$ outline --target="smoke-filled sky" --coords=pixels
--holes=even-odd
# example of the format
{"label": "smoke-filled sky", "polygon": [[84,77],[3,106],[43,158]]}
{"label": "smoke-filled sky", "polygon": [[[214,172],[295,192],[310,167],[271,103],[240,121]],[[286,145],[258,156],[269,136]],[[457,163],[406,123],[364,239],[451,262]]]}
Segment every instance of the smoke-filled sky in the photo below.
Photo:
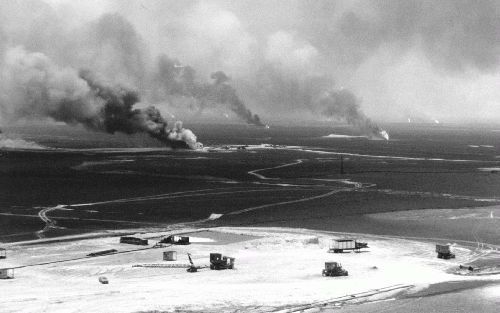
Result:
{"label": "smoke-filled sky", "polygon": [[[263,121],[279,121],[302,124],[303,120],[330,120],[350,123],[372,125],[370,119],[381,122],[413,120],[427,122],[436,119],[446,122],[498,122],[500,118],[500,0],[412,0],[398,1],[273,0],[203,1],[175,0],[147,1],[107,0],[32,0],[20,1],[2,0],[0,4],[0,66],[3,80],[10,83],[0,85],[1,117],[3,122],[26,116],[26,110],[32,115],[40,112],[19,101],[19,92],[12,98],[12,86],[19,82],[31,81],[33,70],[29,68],[14,79],[10,76],[16,68],[11,63],[23,56],[28,60],[42,58],[45,66],[58,73],[51,75],[66,84],[57,92],[68,92],[72,98],[87,99],[88,95],[75,94],[79,89],[63,78],[72,77],[76,85],[82,83],[75,74],[83,69],[91,71],[114,86],[119,85],[140,95],[138,105],[155,105],[168,119],[172,113],[188,123],[190,118],[234,119],[258,125]],[[97,105],[92,102],[82,112],[88,115]]]}

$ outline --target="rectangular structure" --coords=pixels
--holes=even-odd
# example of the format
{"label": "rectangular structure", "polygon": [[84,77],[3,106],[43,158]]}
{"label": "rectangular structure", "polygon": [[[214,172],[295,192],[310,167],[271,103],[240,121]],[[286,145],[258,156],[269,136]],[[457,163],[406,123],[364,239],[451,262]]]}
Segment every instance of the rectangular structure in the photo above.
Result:
{"label": "rectangular structure", "polygon": [[163,252],[163,260],[168,261],[176,261],[177,259],[177,252],[175,251],[167,251]]}
{"label": "rectangular structure", "polygon": [[450,250],[450,245],[446,245],[436,244],[436,252],[439,253],[448,253],[452,252]]}
{"label": "rectangular structure", "polygon": [[332,239],[331,243],[330,244],[329,252],[340,253],[341,253],[345,250],[355,250],[353,251],[358,252],[361,250],[359,249],[368,248],[368,243],[364,242],[358,242],[357,240],[353,239]]}
{"label": "rectangular structure", "polygon": [[113,254],[119,252],[115,249],[108,249],[110,250],[106,250],[90,253],[86,256],[93,257],[108,255]]}
{"label": "rectangular structure", "polygon": [[0,279],[13,279],[14,277],[14,269],[12,268],[3,268],[1,269],[0,270]]}
{"label": "rectangular structure", "polygon": [[437,257],[442,259],[446,259],[455,258],[455,254],[452,253],[449,244],[444,245],[440,244],[436,244],[436,246],[435,250],[437,253]]}
{"label": "rectangular structure", "polygon": [[148,245],[148,240],[135,237],[121,237],[120,239],[120,243],[132,244],[139,245]]}
{"label": "rectangular structure", "polygon": [[184,236],[172,235],[162,239],[160,242],[163,243],[168,243],[180,245],[186,245],[190,244],[188,236]]}

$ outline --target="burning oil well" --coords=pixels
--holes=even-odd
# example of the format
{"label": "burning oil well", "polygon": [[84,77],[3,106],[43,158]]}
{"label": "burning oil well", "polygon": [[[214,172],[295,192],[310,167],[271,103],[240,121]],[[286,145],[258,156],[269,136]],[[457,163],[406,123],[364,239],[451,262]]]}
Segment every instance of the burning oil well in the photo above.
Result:
{"label": "burning oil well", "polygon": [[242,120],[249,124],[259,126],[265,126],[261,121],[259,115],[252,113],[238,96],[236,90],[229,84],[230,78],[222,71],[217,71],[211,74],[210,78],[214,81],[210,83],[202,83],[197,80],[195,71],[191,66],[183,65],[177,60],[171,59],[165,55],[161,55],[158,60],[157,72],[154,79],[155,88],[155,95],[159,100],[170,95],[177,96],[188,97],[194,100],[195,106],[199,113],[208,108],[218,105],[225,105],[232,111]]}
{"label": "burning oil well", "polygon": [[359,105],[359,101],[353,93],[346,89],[339,89],[341,90],[327,92],[319,99],[318,103],[321,111],[325,116],[344,121],[358,129],[370,139],[382,139],[389,140],[389,134],[364,115],[360,110]]}
{"label": "burning oil well", "polygon": [[79,124],[90,130],[111,133],[118,132],[128,134],[145,133],[172,148],[184,148],[197,149],[201,146],[193,132],[182,127],[182,123],[178,121],[172,129],[167,128],[167,122],[156,107],[135,108],[134,106],[140,103],[139,93],[133,89],[121,84],[114,84],[105,80],[89,70],[82,70],[78,71],[71,67],[62,67],[57,65],[48,57],[41,53],[28,52],[19,46],[7,52],[3,68],[5,99],[1,99],[3,104],[8,102],[10,106],[10,115],[15,118],[34,119],[44,119],[49,118],[72,125]]}

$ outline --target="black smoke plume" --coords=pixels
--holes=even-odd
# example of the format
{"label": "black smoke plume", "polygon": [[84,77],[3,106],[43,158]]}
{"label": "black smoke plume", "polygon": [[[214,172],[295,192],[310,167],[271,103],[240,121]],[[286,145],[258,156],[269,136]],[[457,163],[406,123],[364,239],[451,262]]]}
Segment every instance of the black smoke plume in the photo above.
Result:
{"label": "black smoke plume", "polygon": [[245,104],[243,102],[238,96],[235,89],[228,84],[229,78],[225,73],[221,71],[217,71],[210,76],[214,81],[212,85],[209,86],[208,91],[209,89],[208,99],[217,103],[228,104],[233,112],[234,112],[242,119],[247,123],[259,126],[264,126],[257,114],[253,114],[250,110],[246,108]]}
{"label": "black smoke plume", "polygon": [[110,86],[99,81],[89,70],[81,70],[79,75],[89,86],[96,96],[106,102],[100,112],[103,122],[102,126],[106,132],[111,133],[119,132],[127,134],[131,134],[143,132],[160,141],[168,146],[175,148],[189,148],[194,149],[199,148],[196,137],[191,131],[183,128],[181,122],[177,122],[172,130],[167,129],[167,122],[162,116],[159,110],[153,106],[149,106],[143,109],[134,109],[133,106],[140,101],[138,93],[121,86]]}
{"label": "black smoke plume", "polygon": [[80,124],[91,130],[112,133],[118,132],[127,134],[146,133],[168,146],[178,148],[197,148],[201,145],[196,141],[196,136],[189,130],[182,128],[182,124],[177,124],[173,130],[167,129],[167,122],[162,116],[159,110],[152,106],[144,108],[133,108],[140,101],[139,94],[132,89],[118,84],[112,84],[98,77],[88,70],[77,71],[69,67],[60,67],[56,65],[46,56],[40,53],[30,53],[19,47],[11,49],[7,52],[2,70],[3,75],[6,79],[1,83],[0,104],[3,109],[8,108],[10,117],[15,119],[22,118],[26,120],[44,118],[49,118],[69,124]]}
{"label": "black smoke plume", "polygon": [[387,132],[379,127],[361,112],[359,106],[359,101],[353,93],[346,89],[340,89],[342,90],[327,92],[324,96],[319,99],[318,104],[323,115],[345,122],[355,127],[370,138],[382,138],[388,140],[388,136]]}
{"label": "black smoke plume", "polygon": [[244,102],[239,98],[236,91],[229,83],[230,78],[221,70],[211,74],[212,83],[201,83],[196,80],[196,72],[192,67],[180,65],[179,61],[171,59],[164,55],[161,55],[158,61],[158,72],[155,80],[157,85],[156,96],[167,97],[170,95],[191,97],[196,100],[199,112],[210,106],[218,104],[226,105],[240,118],[249,124],[260,126],[264,126],[257,114],[253,114],[246,106]]}

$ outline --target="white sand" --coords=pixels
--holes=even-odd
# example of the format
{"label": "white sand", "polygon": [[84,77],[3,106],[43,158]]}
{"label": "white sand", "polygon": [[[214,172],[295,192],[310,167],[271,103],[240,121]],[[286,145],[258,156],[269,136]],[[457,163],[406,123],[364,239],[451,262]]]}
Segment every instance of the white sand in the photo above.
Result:
{"label": "white sand", "polygon": [[[441,260],[436,258],[433,244],[399,239],[387,239],[365,235],[358,239],[370,242],[368,252],[336,254],[326,252],[332,235],[316,231],[276,228],[219,228],[211,230],[228,234],[243,234],[259,237],[251,240],[230,243],[221,241],[214,245],[214,238],[225,236],[202,237],[203,233],[196,233],[191,245],[146,250],[130,253],[18,269],[14,280],[0,280],[1,295],[0,312],[132,312],[154,310],[161,311],[232,308],[296,305],[325,300],[345,295],[398,284],[412,284],[419,288],[434,283],[453,280],[490,279],[495,277],[466,277],[450,274],[445,270],[465,263],[478,253],[459,246],[454,248],[458,258],[451,260]],[[118,243],[118,237],[112,237],[30,246],[10,246],[8,259],[0,262],[19,265],[80,257],[92,252],[107,249],[128,250],[142,247]],[[182,268],[138,268],[131,265],[150,263],[168,263],[162,260],[162,251],[177,250],[179,264],[188,263],[186,252],[191,252],[196,266],[209,265],[209,252],[219,252],[236,258],[236,270],[216,271],[202,269],[196,273],[188,273]],[[325,261],[340,261],[350,276],[334,278],[320,276]],[[108,286],[98,283],[98,276],[106,276],[109,280]]]}

